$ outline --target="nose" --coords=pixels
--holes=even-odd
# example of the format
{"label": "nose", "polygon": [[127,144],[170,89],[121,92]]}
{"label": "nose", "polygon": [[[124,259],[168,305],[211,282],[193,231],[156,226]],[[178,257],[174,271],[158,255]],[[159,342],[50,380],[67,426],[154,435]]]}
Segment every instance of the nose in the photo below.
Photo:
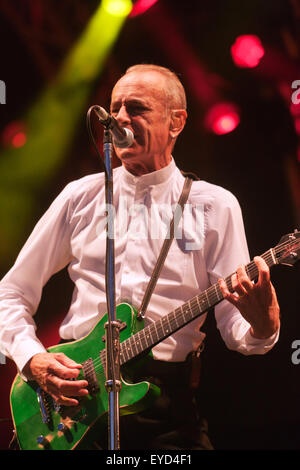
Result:
{"label": "nose", "polygon": [[123,126],[130,123],[130,117],[128,113],[125,105],[122,105],[115,116],[115,117],[121,126],[122,124]]}

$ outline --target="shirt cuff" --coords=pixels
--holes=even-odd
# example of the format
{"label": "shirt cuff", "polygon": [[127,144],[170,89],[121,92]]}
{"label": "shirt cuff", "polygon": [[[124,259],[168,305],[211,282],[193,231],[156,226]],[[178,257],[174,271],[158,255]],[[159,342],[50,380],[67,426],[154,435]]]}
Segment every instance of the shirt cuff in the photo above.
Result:
{"label": "shirt cuff", "polygon": [[38,340],[29,339],[22,342],[22,346],[19,347],[18,350],[14,351],[13,358],[14,362],[15,362],[18,369],[18,372],[21,376],[23,380],[27,381],[27,379],[23,372],[23,368],[27,363],[35,354],[47,352],[45,348]]}
{"label": "shirt cuff", "polygon": [[280,326],[277,331],[272,335],[268,338],[264,338],[262,339],[254,337],[251,333],[249,328],[245,335],[245,342],[250,348],[251,352],[255,354],[256,349],[258,354],[263,354],[268,352],[277,342],[279,338],[280,328]]}

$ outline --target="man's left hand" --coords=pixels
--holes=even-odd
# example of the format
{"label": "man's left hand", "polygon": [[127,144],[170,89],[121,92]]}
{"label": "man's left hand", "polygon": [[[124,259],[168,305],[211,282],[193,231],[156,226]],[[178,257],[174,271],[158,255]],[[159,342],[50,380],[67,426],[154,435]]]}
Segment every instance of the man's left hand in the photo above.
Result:
{"label": "man's left hand", "polygon": [[261,257],[255,257],[254,261],[257,266],[259,274],[257,282],[253,283],[248,276],[244,266],[239,267],[231,279],[234,293],[229,291],[224,280],[220,278],[219,283],[224,298],[234,305],[240,312],[245,319],[250,323],[251,327],[250,331],[253,336],[260,339],[268,338],[274,334],[278,329],[280,325],[280,310],[275,290],[270,280],[270,273],[269,268],[265,262]]}

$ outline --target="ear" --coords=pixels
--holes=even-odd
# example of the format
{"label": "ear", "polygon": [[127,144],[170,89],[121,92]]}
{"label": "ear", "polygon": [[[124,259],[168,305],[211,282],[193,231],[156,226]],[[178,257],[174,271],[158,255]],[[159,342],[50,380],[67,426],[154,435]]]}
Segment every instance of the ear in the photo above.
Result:
{"label": "ear", "polygon": [[170,135],[173,139],[177,137],[180,134],[184,127],[186,122],[187,117],[187,113],[186,110],[182,109],[171,110],[170,131]]}

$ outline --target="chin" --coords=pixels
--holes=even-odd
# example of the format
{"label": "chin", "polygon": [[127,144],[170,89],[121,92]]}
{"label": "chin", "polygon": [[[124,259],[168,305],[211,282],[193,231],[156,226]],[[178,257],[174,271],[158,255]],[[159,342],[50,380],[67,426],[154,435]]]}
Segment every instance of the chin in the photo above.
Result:
{"label": "chin", "polygon": [[132,158],[138,155],[137,150],[133,148],[129,147],[130,148],[118,149],[116,150],[116,154],[118,158],[122,161],[122,160],[126,160],[130,158]]}

